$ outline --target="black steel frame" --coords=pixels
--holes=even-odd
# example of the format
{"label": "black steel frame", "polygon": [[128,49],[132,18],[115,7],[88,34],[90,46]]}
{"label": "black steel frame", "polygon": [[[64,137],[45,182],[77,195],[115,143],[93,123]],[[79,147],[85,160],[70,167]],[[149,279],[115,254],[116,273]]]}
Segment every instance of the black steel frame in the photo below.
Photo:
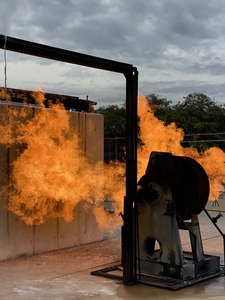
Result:
{"label": "black steel frame", "polygon": [[[195,277],[189,280],[184,281],[180,279],[171,278],[163,276],[156,275],[142,274],[140,273],[138,279],[135,271],[133,281],[129,282],[129,284],[136,283],[162,288],[174,291],[208,280],[216,277],[225,275],[225,269],[224,265],[220,265],[220,269],[216,271],[209,272],[209,273],[198,276],[197,269],[198,265],[197,258],[196,240],[196,236],[184,220],[176,213],[178,220],[182,223],[180,229],[184,229],[189,231],[189,232],[192,237],[191,242],[192,248],[192,252],[184,252],[184,254],[192,254],[194,262],[195,268]],[[99,270],[90,272],[93,275],[106,277],[119,280],[123,280],[122,271],[123,273],[123,264],[117,264],[113,266],[109,266]],[[205,213],[219,232],[223,238],[224,256],[224,262],[225,260],[225,235],[220,228],[216,224],[218,217],[212,218],[206,209],[204,209]],[[205,257],[210,257],[210,255],[205,255]],[[138,233],[136,237],[138,240]],[[134,221],[135,223],[138,221]],[[138,232],[138,226],[137,229]],[[139,268],[140,271],[140,265]]]}
{"label": "black steel frame", "polygon": [[[222,236],[223,240],[223,249],[224,263],[225,266],[225,233],[219,228],[217,224],[216,225],[217,220],[214,220],[217,218],[212,218],[211,216],[205,208],[204,207],[204,211],[213,224],[220,234]],[[224,276],[225,274],[225,267],[224,269]]]}
{"label": "black steel frame", "polygon": [[130,284],[133,280],[133,242],[134,238],[133,219],[133,203],[136,204],[137,184],[137,106],[138,84],[138,73],[137,68],[132,65],[102,58],[79,53],[58,48],[6,36],[0,34],[0,48],[12,51],[53,60],[60,61],[103,70],[124,74],[126,81],[126,195],[124,198],[124,228],[123,255],[124,259],[123,272],[123,282],[126,284]]}

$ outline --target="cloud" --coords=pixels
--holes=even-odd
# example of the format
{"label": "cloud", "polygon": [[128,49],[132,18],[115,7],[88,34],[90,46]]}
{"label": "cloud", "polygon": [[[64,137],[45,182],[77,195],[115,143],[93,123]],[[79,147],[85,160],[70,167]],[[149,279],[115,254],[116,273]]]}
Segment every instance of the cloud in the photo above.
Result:
{"label": "cloud", "polygon": [[[151,89],[161,86],[160,91],[172,93],[167,87],[173,82],[173,95],[174,99],[180,98],[179,89],[188,86],[188,91],[194,91],[197,87],[195,83],[201,81],[200,86],[209,86],[205,90],[211,95],[225,102],[223,95],[210,83],[215,82],[222,86],[225,67],[224,51],[225,43],[224,33],[225,27],[224,15],[225,9],[225,3],[221,0],[191,0],[187,1],[169,0],[131,0],[127,1],[117,0],[54,0],[44,1],[10,0],[1,4],[0,21],[3,34],[78,52],[97,56],[132,64],[138,68],[140,74],[139,79],[139,86],[148,93],[147,88],[146,82],[154,82],[159,84],[151,85]],[[53,88],[58,88],[53,82],[63,82],[63,86],[69,90],[73,80],[79,75],[79,89],[92,91],[101,98],[106,98],[99,95],[96,91],[101,89],[101,95],[105,93],[109,97],[108,80],[112,86],[123,87],[124,83],[121,78],[95,75],[97,71],[78,71],[74,68],[64,67],[56,67],[56,62],[20,54],[7,53],[8,65],[21,66],[19,62],[23,62],[23,70],[28,73],[32,70],[27,66],[35,64],[44,67],[47,76],[42,81]],[[115,92],[110,90],[110,98],[119,100],[120,96],[114,96]],[[0,55],[0,67],[3,66],[3,56]],[[35,81],[36,77],[31,80],[32,74],[29,76],[30,82]],[[26,86],[26,82],[22,81],[20,86]],[[18,77],[15,85],[20,85]],[[50,70],[54,69],[54,75]],[[37,67],[38,73],[41,68]],[[181,82],[187,83],[182,86]]]}
{"label": "cloud", "polygon": [[7,0],[9,1],[3,1],[1,2],[0,17],[0,23],[1,33],[6,35],[9,34],[11,27],[11,23],[13,23],[13,18],[16,13],[17,13],[20,2],[20,0],[16,1],[12,0]]}
{"label": "cloud", "polygon": [[150,82],[146,82],[142,84],[142,91],[144,95],[148,94],[155,93],[167,98],[175,103],[183,100],[183,97],[193,93],[202,93],[207,95],[212,98],[217,102],[221,104],[222,103],[220,100],[225,94],[225,83],[215,83],[217,82],[208,83],[201,81],[186,80],[184,81],[168,81]]}

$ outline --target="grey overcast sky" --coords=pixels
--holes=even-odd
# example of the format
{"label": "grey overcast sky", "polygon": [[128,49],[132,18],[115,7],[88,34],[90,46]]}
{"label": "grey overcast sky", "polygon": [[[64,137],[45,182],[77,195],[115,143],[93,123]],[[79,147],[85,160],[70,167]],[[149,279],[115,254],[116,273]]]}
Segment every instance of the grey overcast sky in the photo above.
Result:
{"label": "grey overcast sky", "polygon": [[[181,101],[187,94],[197,92],[204,93],[213,98],[217,103],[225,104],[225,0],[96,0],[1,0],[0,21],[0,34],[49,45],[82,53],[133,64],[139,70],[139,92],[143,94],[155,93],[166,97],[174,103]],[[78,96],[84,99],[88,94],[90,100],[98,101],[98,105],[123,104],[125,97],[125,79],[123,75],[34,57],[7,51],[7,87],[34,90],[36,84],[43,83],[42,87],[43,91]],[[4,51],[0,49],[0,85],[4,87]]]}

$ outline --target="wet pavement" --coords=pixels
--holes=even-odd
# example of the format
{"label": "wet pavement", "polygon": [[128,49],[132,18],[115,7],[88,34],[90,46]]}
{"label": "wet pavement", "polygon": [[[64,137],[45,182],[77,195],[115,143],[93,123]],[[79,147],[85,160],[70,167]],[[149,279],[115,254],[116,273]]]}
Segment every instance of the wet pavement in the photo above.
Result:
{"label": "wet pavement", "polygon": [[[90,275],[90,272],[119,262],[121,255],[121,248],[118,228],[116,234],[103,241],[86,245],[46,253],[29,257],[23,257],[10,261],[0,262],[0,299],[9,300],[26,299],[33,300],[52,299],[56,300],[65,299],[109,299],[120,300],[124,299],[128,300],[147,299],[156,300],[163,299],[189,299],[193,300],[197,299],[218,300],[225,299],[225,276],[221,276],[177,291],[171,291],[154,287],[141,285],[126,286],[118,283],[114,280]],[[199,217],[204,249],[206,254],[220,255],[221,259],[221,264],[224,264],[223,255],[223,244],[221,236],[207,217],[203,211]],[[225,199],[221,198],[218,203],[220,206],[212,206],[212,201],[207,204],[207,210],[225,211]],[[182,243],[185,250],[188,250],[190,246],[188,238],[182,235]],[[225,232],[225,217],[219,220],[217,224]],[[210,211],[213,217],[219,213]]]}

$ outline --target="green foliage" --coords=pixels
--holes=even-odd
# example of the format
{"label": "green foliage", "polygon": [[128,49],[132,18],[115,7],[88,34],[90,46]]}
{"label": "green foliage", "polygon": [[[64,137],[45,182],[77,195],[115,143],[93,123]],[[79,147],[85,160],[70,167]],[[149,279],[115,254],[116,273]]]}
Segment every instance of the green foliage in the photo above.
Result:
{"label": "green foliage", "polygon": [[117,137],[125,137],[126,133],[126,115],[125,106],[120,107],[116,105],[111,105],[107,106],[102,106],[95,110],[95,113],[104,115],[104,132],[105,132],[104,136],[112,138]]}
{"label": "green foliage", "polygon": [[171,108],[172,101],[165,98],[159,98],[159,96],[155,94],[148,94],[146,97],[150,105],[154,112],[154,114],[157,118],[166,122],[166,116],[172,112],[172,106]]}
{"label": "green foliage", "polygon": [[[185,134],[206,133],[217,133],[225,132],[225,110],[224,105],[219,105],[212,99],[206,95],[199,93],[194,93],[182,98],[185,100],[172,106],[170,101],[165,98],[162,99],[154,94],[148,95],[147,98],[149,102],[158,105],[162,104],[161,109],[156,109],[154,115],[159,119],[164,121],[166,125],[172,123],[170,122],[175,122],[177,126],[182,128]],[[220,139],[219,136],[200,136],[196,137],[189,137],[184,140],[190,140],[190,143],[183,144],[183,146],[191,147],[196,147],[200,151],[207,149],[207,148],[216,146],[225,149],[225,142],[212,142],[194,143],[194,141],[199,140],[214,140]]]}
{"label": "green foliage", "polygon": [[[213,100],[206,95],[198,93],[190,94],[186,97],[184,97],[184,102],[178,102],[172,109],[181,112],[186,112],[189,116],[197,118],[198,122],[205,123],[205,125],[198,125],[197,128],[201,129],[207,131],[202,132],[209,132],[208,130],[212,130],[212,126],[214,127],[214,131],[210,132],[224,132],[225,130],[225,109],[223,105],[219,105]],[[209,123],[210,125],[208,129],[206,123]],[[195,134],[195,131],[191,132]],[[215,123],[213,125],[211,123]]]}
{"label": "green foliage", "polygon": [[[126,135],[126,115],[125,104],[120,107],[116,105],[110,105],[108,106],[102,106],[95,110],[95,113],[104,115],[104,137],[106,138],[125,137]],[[106,142],[104,145],[105,160],[108,160],[109,154],[110,151],[111,153],[111,159],[114,159],[113,153],[117,153],[117,159],[122,160],[123,160],[124,154],[125,141],[124,140],[120,140],[118,141],[114,141]]]}
{"label": "green foliage", "polygon": [[[210,133],[220,133],[225,132],[225,109],[224,105],[219,105],[212,99],[204,94],[198,93],[194,93],[186,96],[183,101],[178,102],[176,105],[172,105],[172,101],[154,94],[148,94],[146,97],[150,105],[154,112],[154,115],[159,119],[165,122],[166,126],[172,122],[175,122],[177,126],[182,128],[185,134]],[[103,114],[105,122],[104,120],[105,137],[115,138],[116,137],[125,137],[126,133],[126,115],[125,106],[110,105],[99,107],[94,113]],[[183,146],[190,147],[190,146],[195,147],[200,151],[204,150],[210,147],[216,146],[225,149],[225,142],[219,142],[215,141],[199,143],[195,143],[196,140],[214,140],[223,139],[218,136],[199,136],[197,137],[186,137],[185,139],[189,143],[183,143]]]}

